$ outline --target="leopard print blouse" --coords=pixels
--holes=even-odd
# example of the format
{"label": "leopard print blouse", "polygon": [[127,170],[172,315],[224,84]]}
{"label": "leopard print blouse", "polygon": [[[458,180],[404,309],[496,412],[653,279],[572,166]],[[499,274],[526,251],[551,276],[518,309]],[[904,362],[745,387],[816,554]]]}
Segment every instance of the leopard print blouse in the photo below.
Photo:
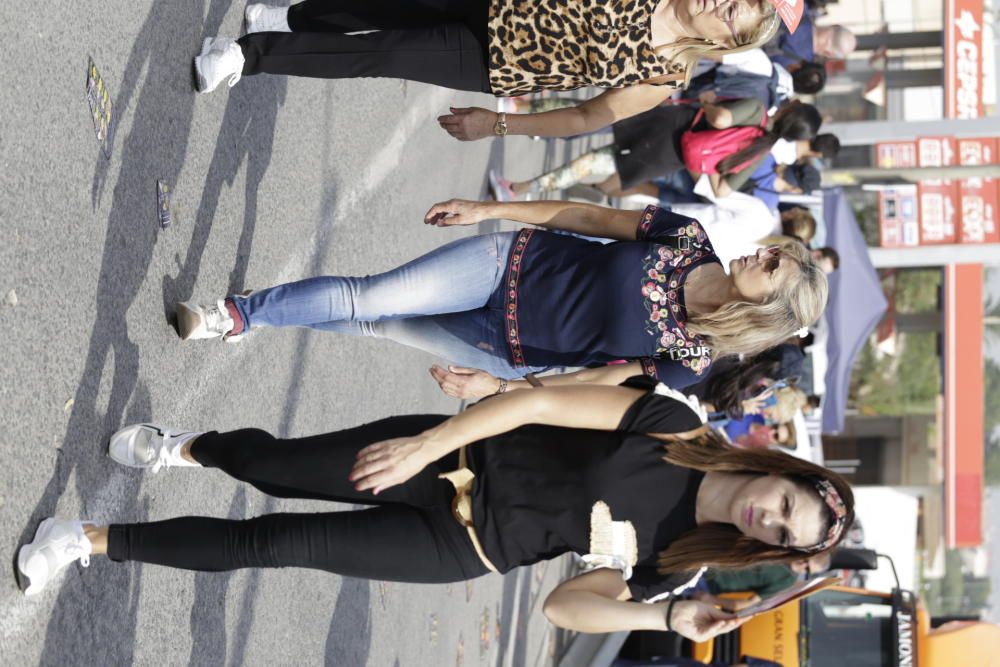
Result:
{"label": "leopard print blouse", "polygon": [[653,78],[683,70],[681,64],[672,65],[658,56],[651,43],[650,18],[659,0],[490,0],[489,35],[490,85],[495,96],[512,96],[544,90],[568,90],[586,86],[611,88],[628,86]]}

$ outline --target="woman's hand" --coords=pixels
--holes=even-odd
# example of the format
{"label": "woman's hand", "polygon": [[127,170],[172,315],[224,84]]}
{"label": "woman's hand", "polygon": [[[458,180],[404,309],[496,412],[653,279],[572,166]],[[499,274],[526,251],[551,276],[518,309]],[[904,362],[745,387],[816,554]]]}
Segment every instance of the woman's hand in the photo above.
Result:
{"label": "woman's hand", "polygon": [[450,108],[450,114],[438,117],[439,125],[453,137],[461,141],[470,141],[494,136],[494,127],[499,116],[496,112],[481,108]]}
{"label": "woman's hand", "polygon": [[744,415],[753,415],[760,414],[764,408],[769,398],[773,393],[773,388],[769,388],[752,398],[746,399],[742,402],[742,406]]}
{"label": "woman's hand", "polygon": [[391,439],[375,443],[361,450],[357,456],[357,460],[350,473],[348,479],[355,483],[356,491],[372,490],[374,495],[378,495],[383,490],[407,481],[424,469],[434,458],[429,452],[426,435],[421,434],[416,436]]}
{"label": "woman's hand", "polygon": [[475,224],[489,218],[489,204],[482,202],[455,199],[444,202],[434,204],[424,216],[425,224],[443,227],[447,226],[468,225]]}
{"label": "woman's hand", "polygon": [[738,618],[731,614],[706,603],[693,600],[683,600],[675,602],[671,610],[670,626],[673,631],[695,642],[705,642],[721,634],[734,630],[750,618]]}
{"label": "woman's hand", "polygon": [[435,365],[430,368],[430,373],[441,389],[446,394],[453,397],[463,399],[476,399],[491,395],[497,392],[500,386],[499,379],[484,371],[476,369],[451,366],[446,369]]}

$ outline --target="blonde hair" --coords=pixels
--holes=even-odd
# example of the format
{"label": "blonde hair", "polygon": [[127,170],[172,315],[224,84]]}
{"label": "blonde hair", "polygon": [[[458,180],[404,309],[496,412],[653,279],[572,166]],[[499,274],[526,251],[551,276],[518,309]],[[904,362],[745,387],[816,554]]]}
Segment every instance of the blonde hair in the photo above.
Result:
{"label": "blonde hair", "polygon": [[780,423],[791,422],[794,416],[807,402],[807,397],[804,391],[797,387],[793,386],[778,388],[775,392],[776,403],[769,410],[768,416],[774,421]]}
{"label": "blonde hair", "polygon": [[721,56],[745,51],[759,47],[771,40],[779,29],[781,21],[774,5],[767,0],[760,0],[761,4],[768,12],[751,30],[737,36],[738,46],[729,48],[719,45],[704,39],[686,38],[678,40],[661,50],[661,55],[680,71],[685,74],[681,87],[687,87],[696,69],[698,62],[704,58]]}
{"label": "blonde hair", "polygon": [[799,276],[788,275],[771,295],[761,303],[738,300],[727,303],[710,313],[690,316],[686,324],[687,330],[706,339],[714,358],[740,354],[755,355],[790,337],[803,327],[812,325],[819,319],[827,302],[828,292],[827,277],[814,261],[806,247],[796,241],[781,246],[781,252],[799,266]]}

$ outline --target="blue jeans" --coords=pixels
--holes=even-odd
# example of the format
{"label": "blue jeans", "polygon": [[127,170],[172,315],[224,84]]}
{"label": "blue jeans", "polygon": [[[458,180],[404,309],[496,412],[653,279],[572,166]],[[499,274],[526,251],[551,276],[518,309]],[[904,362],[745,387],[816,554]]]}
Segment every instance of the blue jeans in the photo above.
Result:
{"label": "blue jeans", "polygon": [[698,195],[694,193],[695,181],[686,168],[681,168],[653,181],[659,188],[658,198],[663,205],[687,203],[698,203],[706,201]]}
{"label": "blue jeans", "polygon": [[231,297],[247,327],[277,327],[300,326],[352,335],[384,338],[437,355],[456,365],[479,368],[499,377],[510,379],[545,369],[541,367],[513,367],[510,361],[501,301],[492,305],[489,300],[502,282],[515,231],[469,237],[454,241],[391,271],[372,276],[358,277],[327,276],[311,278],[255,292],[249,297]]}

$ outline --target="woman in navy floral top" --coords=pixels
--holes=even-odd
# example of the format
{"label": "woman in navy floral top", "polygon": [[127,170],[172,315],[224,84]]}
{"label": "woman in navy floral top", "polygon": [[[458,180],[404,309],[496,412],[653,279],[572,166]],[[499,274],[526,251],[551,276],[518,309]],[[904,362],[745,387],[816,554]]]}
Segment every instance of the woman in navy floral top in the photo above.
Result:
{"label": "woman in navy floral top", "polygon": [[[468,368],[433,369],[436,378],[450,395],[474,396],[520,387],[513,379],[554,366],[577,366],[589,369],[546,383],[582,380],[613,384],[641,372],[678,388],[694,383],[716,356],[762,351],[815,321],[826,303],[826,279],[805,250],[772,247],[732,261],[727,275],[698,221],[653,206],[640,213],[571,202],[475,202],[454,200],[432,206],[424,222],[440,226],[469,225],[488,219],[502,218],[619,242],[606,244],[532,228],[463,238],[388,273],[358,278],[331,276],[308,279],[218,301],[215,305],[178,304],[178,325],[183,339],[242,336],[253,326],[299,326],[385,338],[426,350]],[[618,359],[630,362],[599,369]]]}

